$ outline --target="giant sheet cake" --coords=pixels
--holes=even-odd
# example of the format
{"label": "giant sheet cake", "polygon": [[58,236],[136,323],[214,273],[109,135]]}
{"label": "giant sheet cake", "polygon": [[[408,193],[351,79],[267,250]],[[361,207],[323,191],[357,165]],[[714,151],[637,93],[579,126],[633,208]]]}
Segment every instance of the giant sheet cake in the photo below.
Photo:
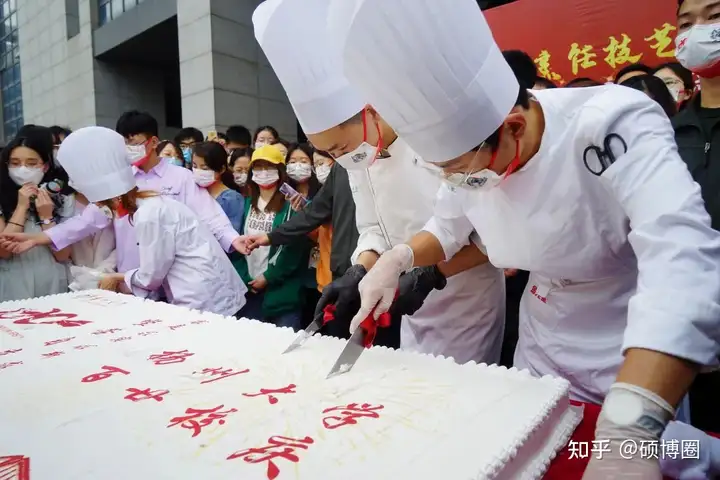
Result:
{"label": "giant sheet cake", "polygon": [[105,292],[91,291],[0,304],[0,478],[41,480],[220,479],[427,479],[539,479],[559,448],[565,445],[580,417],[568,403],[568,382],[548,377],[535,379],[525,372],[473,364],[460,366],[447,359],[375,347],[365,352],[351,372],[326,380],[326,374],[344,346],[344,340],[315,336],[293,353],[281,355],[296,333],[251,320],[238,320]]}

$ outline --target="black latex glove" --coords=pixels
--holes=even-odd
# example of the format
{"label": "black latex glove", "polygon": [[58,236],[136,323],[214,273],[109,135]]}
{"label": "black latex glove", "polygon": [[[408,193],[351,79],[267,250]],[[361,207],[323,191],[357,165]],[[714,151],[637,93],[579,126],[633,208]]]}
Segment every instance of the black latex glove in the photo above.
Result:
{"label": "black latex glove", "polygon": [[325,287],[317,304],[314,315],[315,318],[323,312],[324,308],[328,305],[335,305],[334,315],[335,319],[334,323],[346,324],[348,325],[360,308],[360,295],[358,289],[358,285],[368,271],[361,265],[354,265],[347,270],[343,276],[335,280]]}
{"label": "black latex glove", "polygon": [[446,285],[447,281],[445,277],[436,266],[416,268],[405,273],[399,279],[398,297],[394,301],[390,311],[393,315],[411,315],[421,308],[427,296],[435,289],[442,290]]}

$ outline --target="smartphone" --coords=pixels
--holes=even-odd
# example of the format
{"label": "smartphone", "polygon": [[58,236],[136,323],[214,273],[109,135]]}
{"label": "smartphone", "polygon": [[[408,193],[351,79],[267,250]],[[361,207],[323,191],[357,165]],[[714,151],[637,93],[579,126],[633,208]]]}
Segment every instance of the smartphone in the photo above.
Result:
{"label": "smartphone", "polygon": [[300,195],[303,200],[303,205],[306,205],[308,202],[308,200],[297,192],[295,189],[288,184],[287,183],[283,183],[279,189],[281,193],[287,197],[292,197],[296,195]]}

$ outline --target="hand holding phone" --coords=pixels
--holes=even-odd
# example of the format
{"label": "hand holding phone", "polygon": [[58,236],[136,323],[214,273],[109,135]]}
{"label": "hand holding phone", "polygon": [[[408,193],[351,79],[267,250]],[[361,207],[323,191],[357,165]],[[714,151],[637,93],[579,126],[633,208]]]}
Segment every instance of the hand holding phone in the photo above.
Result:
{"label": "hand holding phone", "polygon": [[309,201],[287,183],[283,183],[279,189],[282,194],[286,196],[287,199],[291,199],[296,196],[299,196],[302,200],[302,205],[305,206]]}

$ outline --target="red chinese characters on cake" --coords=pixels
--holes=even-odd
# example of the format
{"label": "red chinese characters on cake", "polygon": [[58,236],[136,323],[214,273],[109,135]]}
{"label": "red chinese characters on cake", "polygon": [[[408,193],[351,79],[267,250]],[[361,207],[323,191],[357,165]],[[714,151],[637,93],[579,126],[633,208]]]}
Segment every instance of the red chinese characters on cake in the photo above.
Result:
{"label": "red chinese characters on cake", "polygon": [[169,351],[164,351],[160,354],[154,354],[149,356],[148,360],[152,361],[155,365],[164,365],[178,363],[182,363],[189,357],[195,355],[187,350],[182,350],[177,352]]}
{"label": "red chinese characters on cake", "polygon": [[18,366],[23,364],[23,362],[21,361],[15,361],[17,362],[12,362],[0,363],[0,370],[3,370],[14,366]]}
{"label": "red chinese characters on cake", "polygon": [[67,338],[59,339],[45,342],[44,345],[47,346],[51,346],[71,341],[76,337],[69,337]]}
{"label": "red chinese characters on cake", "polygon": [[0,356],[4,356],[16,353],[18,353],[22,351],[22,348],[18,349],[12,349],[1,351],[0,352]]}
{"label": "red chinese characters on cake", "polygon": [[158,402],[162,402],[165,395],[169,394],[169,390],[157,390],[153,391],[148,388],[144,389],[130,388],[125,391],[130,393],[124,397],[124,398],[133,402],[138,402],[144,400],[154,400]]}
{"label": "red chinese characters on cake", "polygon": [[122,331],[122,329],[118,328],[114,328],[110,329],[98,330],[91,333],[93,335],[108,335],[116,333],[120,331]]}
{"label": "red chinese characters on cake", "polygon": [[192,438],[200,434],[203,428],[212,424],[216,421],[220,425],[224,425],[226,416],[237,411],[233,408],[222,412],[224,405],[219,406],[211,409],[199,409],[189,408],[185,411],[186,415],[172,418],[167,428],[173,427],[178,425],[182,427],[193,431]]}
{"label": "red chinese characters on cake", "polygon": [[132,339],[132,337],[124,336],[126,337],[120,337],[109,340],[114,343],[122,342],[127,341]]}
{"label": "red chinese characters on cake", "polygon": [[55,351],[51,352],[45,353],[41,355],[44,358],[52,358],[64,355],[64,352],[60,351]]}
{"label": "red chinese characters on cake", "polygon": [[157,331],[147,331],[145,332],[141,332],[137,334],[140,336],[145,336],[154,335],[158,333]]}
{"label": "red chinese characters on cake", "polygon": [[233,369],[227,369],[223,370],[223,366],[218,368],[206,368],[199,372],[193,372],[193,374],[205,374],[215,378],[209,378],[199,383],[206,384],[221,380],[225,378],[247,373],[251,371],[248,369],[237,371],[233,371]]}
{"label": "red chinese characters on cake", "polygon": [[128,375],[131,373],[116,367],[110,366],[102,366],[102,372],[92,374],[82,378],[81,383],[91,383],[107,379],[115,374]]}
{"label": "red chinese characters on cake", "polygon": [[28,309],[20,309],[8,311],[4,311],[0,310],[0,320],[13,320],[13,324],[26,325],[54,324],[63,327],[77,327],[93,322],[82,320],[77,320],[77,315],[72,313],[66,313],[57,308],[54,308],[48,311],[40,311]]}
{"label": "red chinese characters on cake", "polygon": [[325,428],[332,430],[344,426],[357,424],[357,418],[379,418],[378,411],[384,409],[383,405],[374,406],[366,403],[360,405],[356,403],[352,403],[345,406],[332,407],[323,410],[323,414],[331,414],[324,417],[322,421]]}
{"label": "red chinese characters on cake", "polygon": [[171,331],[174,331],[178,329],[182,328],[186,326],[185,324],[178,324],[176,325],[172,325],[168,327]]}
{"label": "red chinese characters on cake", "polygon": [[207,320],[201,320],[203,319],[199,320],[192,321],[189,323],[197,325],[202,324],[207,324],[210,322]]}
{"label": "red chinese characters on cake", "polygon": [[94,347],[97,347],[97,345],[78,345],[74,347],[72,347],[76,350],[83,350]]}
{"label": "red chinese characters on cake", "polygon": [[147,319],[136,324],[134,325],[143,327],[145,326],[163,322],[161,321],[163,320],[155,319]]}
{"label": "red chinese characters on cake", "polygon": [[309,436],[299,439],[281,436],[273,436],[268,439],[268,445],[257,448],[252,448],[236,452],[227,457],[227,460],[233,460],[242,458],[245,462],[254,464],[267,462],[267,479],[273,480],[279,476],[280,470],[274,460],[277,459],[283,459],[295,463],[299,463],[299,458],[296,452],[297,449],[306,450],[310,444],[314,444],[314,440]]}
{"label": "red chinese characters on cake", "polygon": [[19,455],[14,455],[12,456],[0,456],[0,479],[5,480],[30,480],[30,458]]}
{"label": "red chinese characters on cake", "polygon": [[295,384],[291,384],[287,386],[279,389],[261,389],[259,393],[247,394],[249,393],[243,393],[243,396],[252,397],[264,396],[267,395],[270,404],[275,404],[279,402],[278,398],[274,395],[279,394],[291,394],[298,393],[294,390],[297,388]]}

